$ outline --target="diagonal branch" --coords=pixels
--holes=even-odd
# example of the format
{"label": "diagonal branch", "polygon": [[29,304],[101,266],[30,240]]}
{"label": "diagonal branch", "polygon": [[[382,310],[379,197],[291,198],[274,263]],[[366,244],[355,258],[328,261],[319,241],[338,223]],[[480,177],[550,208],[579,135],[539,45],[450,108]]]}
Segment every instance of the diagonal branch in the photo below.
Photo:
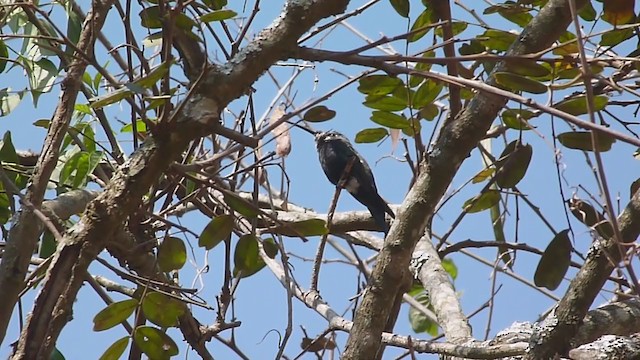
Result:
{"label": "diagonal branch", "polygon": [[[103,193],[92,202],[76,225],[65,234],[54,255],[49,271],[21,336],[13,359],[41,359],[49,356],[62,329],[69,320],[73,303],[83,282],[88,266],[105,247],[109,239],[130,214],[134,213],[151,187],[174,160],[179,157],[191,140],[210,133],[220,131],[219,114],[231,101],[243,95],[265,70],[284,57],[294,48],[299,37],[323,18],[343,12],[349,1],[326,0],[320,1],[299,0],[287,2],[283,12],[272,25],[258,34],[255,39],[226,64],[219,66],[209,66],[198,83],[190,91],[192,95],[176,108],[181,111],[171,116],[172,121],[161,126],[153,137],[149,137],[127,162],[121,165]],[[56,279],[65,279],[64,283]]]}
{"label": "diagonal branch", "polygon": [[[16,220],[12,224],[0,265],[0,288],[4,294],[0,297],[0,344],[3,341],[11,316],[24,282],[30,259],[42,229],[42,225],[34,212],[23,207]],[[67,132],[67,128],[73,112],[76,99],[82,83],[82,78],[88,63],[80,56],[74,58],[67,70],[67,74],[61,85],[62,92],[51,122],[39,159],[25,197],[26,201],[38,208],[42,203],[47,184],[58,160],[60,147]],[[114,1],[110,0],[93,1],[93,7],[84,24],[76,47],[83,53],[88,54],[93,52],[98,30],[102,28],[109,9]]]}
{"label": "diagonal branch", "polygon": [[[465,109],[452,121],[445,124],[430,155],[422,162],[420,174],[401,207],[380,253],[362,302],[357,310],[352,331],[348,340],[343,359],[373,358],[381,344],[381,336],[401,280],[408,269],[413,249],[423,233],[434,210],[453,178],[459,167],[483,137],[500,110],[507,102],[506,98],[491,93],[481,92],[476,95]],[[529,24],[509,50],[507,55],[515,55],[536,52],[548,47],[564,32],[571,19],[567,0],[551,0]],[[494,72],[504,69],[504,61],[496,64]],[[488,81],[490,85],[496,85],[492,76]]]}
{"label": "diagonal branch", "polygon": [[[565,354],[573,344],[573,338],[577,333],[588,310],[617,264],[621,261],[623,255],[620,243],[614,238],[608,239],[597,239],[591,247],[584,264],[570,284],[569,288],[559,303],[554,313],[548,317],[533,336],[531,352],[527,354],[526,359],[535,359],[552,358],[556,353]],[[636,192],[628,205],[618,218],[621,237],[625,243],[632,244],[640,234],[640,192]]]}

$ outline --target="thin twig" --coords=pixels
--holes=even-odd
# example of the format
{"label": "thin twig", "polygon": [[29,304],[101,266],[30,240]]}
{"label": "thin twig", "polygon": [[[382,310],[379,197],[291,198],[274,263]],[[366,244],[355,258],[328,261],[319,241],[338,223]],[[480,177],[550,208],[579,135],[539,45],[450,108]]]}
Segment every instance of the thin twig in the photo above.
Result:
{"label": "thin twig", "polygon": [[315,257],[310,289],[312,291],[317,291],[318,279],[324,251],[330,230],[331,224],[340,193],[343,187],[343,183],[347,180],[350,175],[353,165],[356,159],[354,155],[347,164],[337,185],[334,194],[327,217],[327,232],[322,237]]}

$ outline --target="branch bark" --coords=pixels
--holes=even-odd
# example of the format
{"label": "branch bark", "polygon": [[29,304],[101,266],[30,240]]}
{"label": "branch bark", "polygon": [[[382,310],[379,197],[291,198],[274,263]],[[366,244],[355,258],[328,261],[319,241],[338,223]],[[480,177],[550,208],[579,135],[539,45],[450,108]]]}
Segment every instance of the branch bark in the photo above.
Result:
{"label": "branch bark", "polygon": [[[219,113],[233,100],[243,95],[258,77],[278,60],[286,58],[291,50],[295,48],[298,38],[323,18],[343,12],[348,4],[347,0],[327,0],[321,1],[300,0],[287,2],[282,14],[267,28],[226,64],[219,66],[209,65],[200,82],[196,82],[190,92],[191,96],[175,108],[179,111],[172,117],[170,122],[162,125],[153,138],[149,137],[127,162],[120,167],[103,193],[92,202],[76,225],[65,234],[53,258],[50,268],[19,341],[12,359],[43,359],[48,358],[62,329],[69,319],[72,307],[89,265],[106,246],[108,240],[129,215],[136,211],[143,197],[158,178],[182,152],[191,140],[213,132],[219,133],[223,127],[219,122]],[[74,97],[69,108],[73,109]],[[108,1],[99,4],[104,5],[112,3]]]}
{"label": "branch bark", "polygon": [[[435,207],[451,182],[459,167],[483,137],[500,110],[506,104],[507,98],[488,93],[481,92],[476,95],[465,109],[452,121],[445,124],[430,155],[421,163],[419,176],[400,209],[380,253],[362,302],[357,310],[352,331],[349,337],[343,359],[364,359],[373,358],[381,344],[381,335],[388,318],[395,294],[399,291],[399,282],[408,268],[413,249],[423,233]],[[537,52],[548,47],[565,32],[571,18],[567,0],[551,0],[529,24],[508,51],[507,56]],[[494,68],[494,72],[504,70],[505,63],[499,61]],[[491,85],[496,85],[492,77],[487,81]],[[586,2],[579,1],[580,7]]]}
{"label": "branch bark", "polygon": [[[591,247],[584,264],[570,284],[569,288],[559,303],[554,313],[550,315],[532,336],[532,348],[524,359],[533,359],[552,358],[556,354],[566,354],[571,347],[576,347],[576,342],[582,337],[575,337],[583,322],[589,308],[602,288],[611,273],[621,260],[623,253],[623,244],[618,243],[614,238],[596,240]],[[628,244],[635,242],[640,233],[640,192],[636,192],[630,202],[618,218],[620,233],[624,242]]]}
{"label": "branch bark", "polygon": [[[3,342],[9,322],[20,292],[23,287],[30,259],[42,230],[42,225],[33,211],[23,207],[16,219],[12,224],[0,264],[0,288],[4,294],[0,297],[0,343]],[[74,110],[76,99],[82,83],[82,76],[86,70],[87,64],[83,56],[76,56],[67,70],[67,74],[61,85],[62,93],[53,116],[38,162],[26,194],[26,200],[38,208],[42,203],[47,184],[57,163],[61,144],[67,132],[68,125]],[[109,9],[114,1],[110,0],[93,1],[93,6],[84,23],[77,46],[84,54],[92,54],[96,42],[97,34],[102,27]]]}

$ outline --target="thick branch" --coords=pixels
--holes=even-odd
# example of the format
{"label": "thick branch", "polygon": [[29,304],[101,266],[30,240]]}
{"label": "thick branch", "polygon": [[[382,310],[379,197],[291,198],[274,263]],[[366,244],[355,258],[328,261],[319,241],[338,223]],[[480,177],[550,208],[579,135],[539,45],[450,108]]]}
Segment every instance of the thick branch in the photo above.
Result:
{"label": "thick branch", "polygon": [[33,310],[21,335],[14,359],[43,359],[48,357],[63,327],[70,318],[71,309],[89,265],[105,247],[107,241],[125,220],[128,215],[136,211],[143,197],[160,176],[183,151],[190,141],[220,128],[219,114],[232,100],[245,94],[253,82],[277,60],[287,56],[288,50],[294,48],[298,38],[322,18],[342,12],[349,1],[326,0],[322,1],[300,0],[288,2],[284,11],[271,26],[260,33],[257,37],[226,64],[219,67],[211,67],[191,91],[192,96],[176,107],[179,112],[173,115],[169,124],[160,124],[156,137],[151,137],[132,155],[131,159],[120,167],[103,193],[91,203],[77,224],[67,232],[59,245]]}
{"label": "thick branch", "polygon": [[[422,235],[435,207],[451,182],[459,167],[483,137],[500,110],[506,103],[506,98],[487,93],[479,92],[457,118],[444,126],[430,156],[422,162],[419,177],[407,196],[399,211],[380,253],[362,302],[358,309],[344,355],[344,359],[359,359],[372,358],[380,347],[381,336],[401,280],[409,265],[413,249]],[[516,55],[536,52],[548,47],[564,32],[571,19],[567,0],[551,0],[530,23],[512,46],[507,55]],[[504,63],[496,63],[494,71],[501,71],[504,67]],[[488,83],[495,85],[492,77]]]}
{"label": "thick branch", "polygon": [[[622,259],[622,245],[613,238],[609,239],[599,239],[594,242],[581,269],[571,282],[569,288],[559,303],[557,308],[533,337],[531,352],[527,354],[526,359],[535,359],[550,358],[557,354],[565,354],[581,337],[574,339],[589,308],[609,277],[614,268]],[[634,243],[640,234],[640,192],[636,192],[628,205],[618,218],[622,240],[626,243]]]}
{"label": "thick branch", "polygon": [[[0,288],[2,292],[0,299],[0,343],[2,343],[15,305],[24,282],[30,259],[43,227],[34,212],[23,207],[18,217],[12,224],[0,264]],[[58,160],[60,148],[73,112],[77,96],[82,83],[82,77],[87,66],[83,56],[76,56],[72,61],[61,84],[62,92],[51,122],[38,162],[26,194],[26,200],[38,208],[42,202],[47,184]],[[92,1],[93,7],[84,24],[76,47],[85,54],[92,54],[98,32],[102,27],[113,0]]]}

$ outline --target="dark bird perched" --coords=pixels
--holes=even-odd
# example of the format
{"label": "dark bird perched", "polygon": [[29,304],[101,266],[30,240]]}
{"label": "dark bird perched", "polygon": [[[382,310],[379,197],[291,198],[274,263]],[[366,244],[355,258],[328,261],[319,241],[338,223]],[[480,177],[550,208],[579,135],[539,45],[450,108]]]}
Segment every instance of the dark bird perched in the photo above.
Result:
{"label": "dark bird perched", "polygon": [[332,184],[337,185],[351,159],[355,158],[348,177],[344,179],[344,187],[357,201],[366,206],[374,219],[375,223],[384,231],[385,237],[388,232],[389,228],[385,220],[385,212],[395,219],[395,215],[383,198],[379,195],[372,172],[366,161],[359,155],[345,136],[337,132],[332,131],[315,133],[315,139],[321,165],[327,177]]}

